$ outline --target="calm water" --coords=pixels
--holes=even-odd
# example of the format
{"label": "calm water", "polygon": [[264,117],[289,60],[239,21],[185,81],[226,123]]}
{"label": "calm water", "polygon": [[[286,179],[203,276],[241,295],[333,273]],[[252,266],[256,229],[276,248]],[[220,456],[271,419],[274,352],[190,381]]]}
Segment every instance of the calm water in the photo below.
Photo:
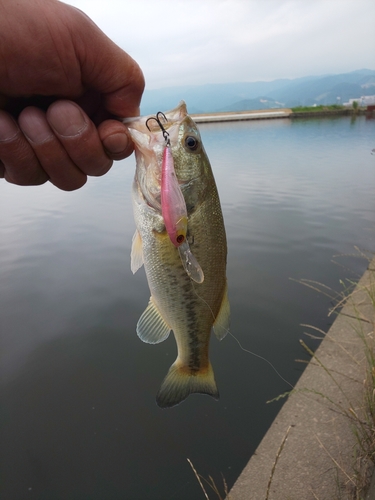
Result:
{"label": "calm water", "polygon": [[[130,270],[130,246],[134,230],[130,194],[135,159],[119,162],[105,178],[91,179],[83,189],[72,193],[64,193],[49,185],[26,189],[0,182],[0,288],[1,376],[0,499],[185,500],[204,498],[186,459],[190,458],[198,472],[221,483],[221,473],[231,487],[281,407],[279,403],[265,403],[289,387],[263,360],[243,352],[230,335],[220,343],[213,337],[211,356],[221,394],[219,403],[206,396],[192,396],[176,408],[161,411],[153,401],[160,384],[176,354],[173,336],[160,345],[150,346],[141,342],[135,334],[135,325],[150,296],[143,269],[133,276]],[[221,197],[229,245],[228,272],[233,332],[245,348],[271,361],[284,378],[295,384],[304,366],[294,360],[306,357],[298,342],[306,329],[299,325],[304,322],[327,330],[332,319],[327,317],[330,300],[292,280],[307,279],[319,281],[340,291],[340,281],[363,274],[367,261],[342,254],[355,254],[355,246],[374,252],[375,192],[375,122],[361,118],[351,118],[243,122],[200,126],[205,146],[211,160]],[[334,255],[342,255],[335,259],[342,267],[331,262]]]}

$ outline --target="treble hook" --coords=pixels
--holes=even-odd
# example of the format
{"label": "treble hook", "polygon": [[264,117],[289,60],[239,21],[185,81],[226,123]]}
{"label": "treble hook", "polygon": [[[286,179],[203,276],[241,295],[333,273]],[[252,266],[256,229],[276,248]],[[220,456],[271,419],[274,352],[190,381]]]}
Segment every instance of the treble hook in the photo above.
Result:
{"label": "treble hook", "polygon": [[159,126],[161,130],[167,146],[170,146],[170,143],[169,134],[165,129],[163,125],[160,120],[159,115],[161,115],[164,119],[166,123],[168,121],[164,113],[160,111],[156,113],[156,117],[151,117],[146,120],[146,126],[151,133],[151,130],[148,125],[149,120],[155,120]]}

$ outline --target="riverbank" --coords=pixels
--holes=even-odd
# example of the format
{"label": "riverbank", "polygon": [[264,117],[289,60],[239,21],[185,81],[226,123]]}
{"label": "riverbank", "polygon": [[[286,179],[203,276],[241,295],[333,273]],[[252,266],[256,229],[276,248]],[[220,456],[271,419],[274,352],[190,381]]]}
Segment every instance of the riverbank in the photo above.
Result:
{"label": "riverbank", "polygon": [[306,328],[309,334],[323,336],[323,340],[291,394],[244,470],[229,493],[228,500],[277,500],[284,499],[323,500],[365,498],[370,500],[375,498],[375,479],[373,478],[370,492],[364,497],[364,487],[358,482],[370,477],[372,470],[360,454],[362,431],[368,432],[367,405],[373,401],[373,394],[369,388],[368,357],[373,355],[374,327],[375,258],[370,265],[326,335],[312,327]]}
{"label": "riverbank", "polygon": [[342,109],[294,112],[291,108],[283,108],[281,109],[272,109],[248,111],[232,112],[204,113],[206,114],[192,114],[191,116],[196,123],[226,122],[230,121],[253,120],[266,119],[289,118],[300,118],[326,116],[344,116],[361,115],[366,112],[363,110],[355,110],[348,108]]}

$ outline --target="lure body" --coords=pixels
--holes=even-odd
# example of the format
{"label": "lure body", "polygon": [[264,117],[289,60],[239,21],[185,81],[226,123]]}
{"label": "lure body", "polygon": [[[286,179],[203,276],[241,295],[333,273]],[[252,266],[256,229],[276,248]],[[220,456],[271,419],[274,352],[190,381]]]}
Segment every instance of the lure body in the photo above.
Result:
{"label": "lure body", "polygon": [[170,146],[166,145],[163,154],[161,184],[161,200],[162,214],[165,224],[167,232],[171,240],[175,247],[179,247],[186,239],[187,229],[187,211],[185,201],[175,173],[173,158]]}
{"label": "lure body", "polygon": [[171,150],[169,139],[168,139],[163,153],[161,183],[161,202],[162,214],[167,232],[171,241],[176,248],[178,248],[182,264],[189,277],[198,283],[202,283],[204,279],[204,274],[200,265],[192,253],[187,238],[188,215],[185,200],[182,192],[175,172],[173,156]]}

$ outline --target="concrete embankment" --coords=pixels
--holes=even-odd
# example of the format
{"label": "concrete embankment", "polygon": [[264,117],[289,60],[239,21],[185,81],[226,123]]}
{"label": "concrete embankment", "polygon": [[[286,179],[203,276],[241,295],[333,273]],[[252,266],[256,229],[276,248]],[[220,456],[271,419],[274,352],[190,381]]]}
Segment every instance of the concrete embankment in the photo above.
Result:
{"label": "concrete embankment", "polygon": [[[358,458],[359,442],[356,430],[365,419],[364,414],[366,386],[368,379],[366,354],[374,347],[374,327],[375,263],[374,259],[329,330],[303,374],[254,454],[229,493],[228,500],[350,500],[357,498],[375,499],[375,476],[373,476],[371,489],[365,498],[363,491],[358,495],[358,471],[364,474],[364,463]],[[313,329],[303,329],[314,335],[321,335]],[[369,468],[367,474],[374,472]]]}
{"label": "concrete embankment", "polygon": [[[224,122],[231,121],[254,120],[266,119],[289,118],[325,117],[332,116],[351,116],[355,112],[351,109],[330,110],[322,111],[300,112],[295,113],[290,108],[284,108],[282,109],[271,109],[251,111],[229,112],[224,112],[200,114],[193,114],[191,115],[195,122],[198,123]],[[363,111],[359,109],[358,114],[363,114]]]}
{"label": "concrete embankment", "polygon": [[235,121],[248,120],[267,119],[278,118],[288,118],[292,112],[292,109],[283,109],[262,110],[252,111],[230,112],[209,113],[205,114],[195,114],[191,115],[196,123],[217,122]]}

